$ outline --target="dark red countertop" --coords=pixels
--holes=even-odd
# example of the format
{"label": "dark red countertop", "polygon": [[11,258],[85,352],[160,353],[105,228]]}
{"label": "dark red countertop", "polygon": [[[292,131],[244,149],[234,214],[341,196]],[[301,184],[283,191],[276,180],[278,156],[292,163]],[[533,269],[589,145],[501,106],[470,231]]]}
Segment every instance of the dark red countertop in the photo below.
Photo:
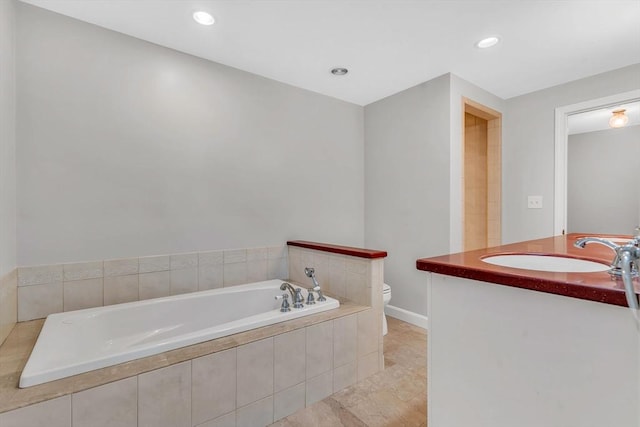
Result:
{"label": "dark red countertop", "polygon": [[[509,286],[622,306],[627,306],[623,283],[612,279],[607,272],[581,273],[560,273],[528,270],[497,266],[483,262],[481,258],[491,255],[502,254],[548,254],[569,256],[608,264],[613,260],[614,252],[610,249],[599,244],[589,244],[583,249],[576,248],[572,245],[578,238],[593,235],[585,233],[575,233],[566,235],[522,242],[483,249],[417,260],[416,266],[420,270]],[[640,293],[640,285],[635,278],[636,296]],[[619,238],[628,236],[614,236]]]}
{"label": "dark red countertop", "polygon": [[387,251],[367,249],[352,247],[321,243],[297,240],[293,241],[288,241],[287,245],[300,247],[333,253],[363,258],[373,259],[378,258],[383,258],[387,256]]}

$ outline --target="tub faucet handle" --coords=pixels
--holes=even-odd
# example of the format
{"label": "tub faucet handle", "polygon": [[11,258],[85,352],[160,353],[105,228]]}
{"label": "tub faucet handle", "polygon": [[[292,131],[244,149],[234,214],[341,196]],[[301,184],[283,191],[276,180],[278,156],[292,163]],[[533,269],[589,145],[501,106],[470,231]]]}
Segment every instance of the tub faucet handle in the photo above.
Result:
{"label": "tub faucet handle", "polygon": [[304,297],[302,295],[302,289],[300,288],[296,288],[295,291],[295,296],[293,308],[303,308]]}
{"label": "tub faucet handle", "polygon": [[306,303],[308,305],[312,305],[316,303],[315,300],[313,293],[313,289],[309,289],[308,292]]}
{"label": "tub faucet handle", "polygon": [[289,294],[285,293],[284,294],[275,296],[276,301],[277,300],[282,300],[282,304],[280,310],[282,312],[287,312],[291,311],[289,302],[288,301],[288,295]]}

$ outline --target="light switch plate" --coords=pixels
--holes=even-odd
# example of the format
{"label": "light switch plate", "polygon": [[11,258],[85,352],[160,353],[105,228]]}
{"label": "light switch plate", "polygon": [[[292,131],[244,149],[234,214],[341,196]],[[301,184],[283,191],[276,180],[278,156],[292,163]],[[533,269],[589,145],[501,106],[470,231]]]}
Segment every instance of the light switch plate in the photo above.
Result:
{"label": "light switch plate", "polygon": [[542,204],[542,196],[528,196],[528,208],[531,209],[540,209],[543,207]]}

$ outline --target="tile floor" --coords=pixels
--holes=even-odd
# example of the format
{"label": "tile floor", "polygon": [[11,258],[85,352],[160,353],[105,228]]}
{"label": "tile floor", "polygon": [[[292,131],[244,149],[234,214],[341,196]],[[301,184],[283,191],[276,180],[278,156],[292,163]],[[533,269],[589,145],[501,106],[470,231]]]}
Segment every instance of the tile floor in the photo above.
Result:
{"label": "tile floor", "polygon": [[271,427],[340,427],[358,427],[362,426],[377,427],[407,426],[426,427],[426,330],[410,324],[388,317],[388,326],[389,332],[384,339],[385,370],[369,378],[332,395],[271,425]]}

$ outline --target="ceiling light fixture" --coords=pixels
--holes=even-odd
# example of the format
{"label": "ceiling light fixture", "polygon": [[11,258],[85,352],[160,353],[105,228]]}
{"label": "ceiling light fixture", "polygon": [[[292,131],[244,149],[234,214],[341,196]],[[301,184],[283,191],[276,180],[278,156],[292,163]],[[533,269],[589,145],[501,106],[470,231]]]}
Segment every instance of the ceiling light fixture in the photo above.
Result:
{"label": "ceiling light fixture", "polygon": [[627,109],[620,109],[612,111],[612,116],[609,121],[609,126],[613,128],[618,128],[623,127],[629,122],[629,117],[625,113]]}
{"label": "ceiling light fixture", "polygon": [[193,15],[193,19],[198,23],[202,25],[213,25],[215,21],[214,17],[210,14],[204,11],[196,11]]}
{"label": "ceiling light fixture", "polygon": [[331,71],[332,74],[338,76],[346,75],[348,73],[348,69],[346,68],[333,68]]}
{"label": "ceiling light fixture", "polygon": [[483,49],[491,47],[497,44],[500,40],[499,38],[495,36],[491,36],[483,39],[477,42],[476,45],[477,48]]}

